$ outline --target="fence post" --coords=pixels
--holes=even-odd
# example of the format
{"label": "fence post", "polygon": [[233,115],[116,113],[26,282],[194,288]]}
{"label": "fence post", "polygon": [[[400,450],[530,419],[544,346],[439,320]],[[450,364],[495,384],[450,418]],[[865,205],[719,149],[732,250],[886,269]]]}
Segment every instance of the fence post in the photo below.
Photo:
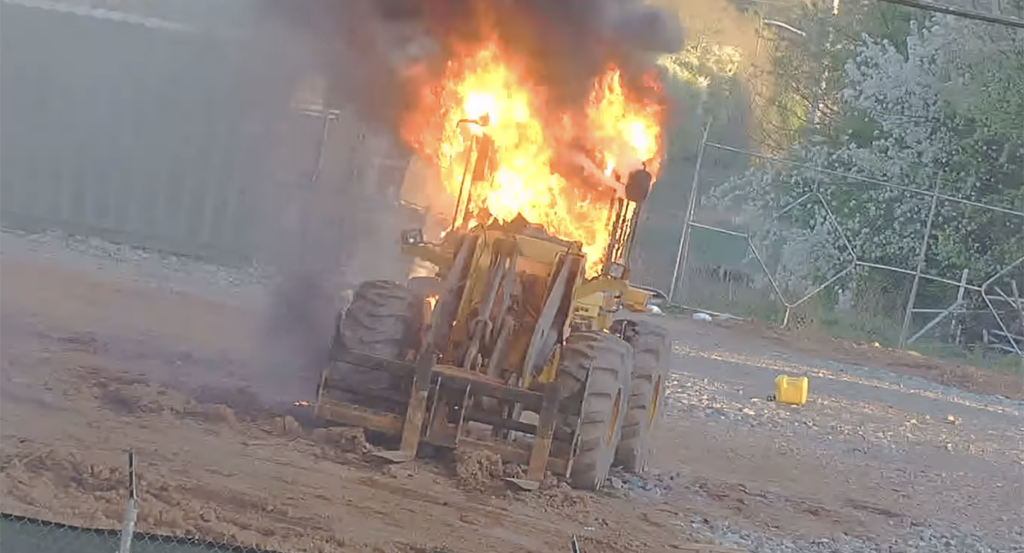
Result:
{"label": "fence post", "polygon": [[[963,269],[958,290],[956,302],[962,305],[964,300],[965,287],[969,271],[968,268]],[[956,312],[954,312],[950,322],[950,334],[954,336],[954,343],[959,346],[961,338],[961,330],[958,325],[957,319],[955,318]]]}
{"label": "fence post", "polygon": [[[1011,278],[1010,283],[1013,300],[1013,305],[1016,309],[1021,323],[1021,336],[1024,336],[1024,297],[1022,297],[1015,279]],[[1018,351],[1021,355],[1021,368],[1024,372],[1024,353]],[[1011,336],[1007,337],[1011,341],[1011,345],[1015,344],[1015,338]],[[1017,349],[1020,350],[1019,346]]]}
{"label": "fence post", "polygon": [[[693,175],[691,191],[686,212],[685,212],[679,244],[668,295],[668,305],[673,303],[681,269],[685,271],[689,250],[690,234],[692,218],[694,213],[698,194],[700,172],[709,132],[713,120],[710,116],[703,130],[701,141],[698,148],[697,156]],[[681,296],[685,297],[684,291],[680,290]]]}
{"label": "fence post", "polygon": [[905,311],[904,318],[899,338],[899,349],[905,348],[906,344],[907,335],[912,318],[914,306],[922,272],[926,261],[927,247],[933,222],[938,200],[939,181],[936,180],[933,187],[931,203],[920,248],[912,286]]}
{"label": "fence post", "polygon": [[137,493],[136,482],[135,459],[133,450],[129,449],[128,454],[128,497],[122,523],[120,543],[118,553],[130,553],[132,541],[137,515]]}

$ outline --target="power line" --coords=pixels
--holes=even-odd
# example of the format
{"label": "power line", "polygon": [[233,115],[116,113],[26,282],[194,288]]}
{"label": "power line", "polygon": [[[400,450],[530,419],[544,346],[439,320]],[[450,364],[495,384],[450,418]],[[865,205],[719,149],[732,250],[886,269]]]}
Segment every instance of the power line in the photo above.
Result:
{"label": "power line", "polygon": [[69,13],[82,16],[139,25],[152,28],[183,32],[193,32],[197,29],[179,23],[157,18],[141,16],[123,12],[98,8],[91,8],[81,5],[74,5],[43,0],[0,0],[0,4],[5,4],[56,12]]}
{"label": "power line", "polygon": [[1024,20],[1016,18],[970,10],[952,7],[924,0],[878,0],[883,2],[940,13],[1006,26],[1024,29]]}

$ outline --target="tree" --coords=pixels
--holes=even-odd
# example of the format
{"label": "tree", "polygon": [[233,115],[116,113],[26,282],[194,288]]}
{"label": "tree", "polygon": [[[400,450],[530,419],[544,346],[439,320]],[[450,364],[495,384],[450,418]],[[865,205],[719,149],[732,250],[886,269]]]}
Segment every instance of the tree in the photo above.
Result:
{"label": "tree", "polygon": [[[780,273],[788,286],[804,288],[833,274],[847,263],[837,246],[840,232],[847,237],[861,260],[913,269],[931,202],[928,194],[907,193],[906,188],[929,191],[1005,208],[1024,209],[1024,32],[945,16],[933,16],[919,23],[917,18],[906,18],[906,36],[890,24],[883,33],[867,33],[824,57],[843,59],[843,88],[828,84],[822,94],[831,107],[830,117],[815,128],[803,128],[802,139],[785,150],[786,157],[835,172],[823,174],[801,167],[756,167],[716,189],[712,202],[739,210],[742,222],[759,230],[758,243],[782,261]],[[968,266],[978,282],[1024,254],[1024,224],[1020,217],[941,200],[937,206],[929,246],[928,271],[955,280],[961,269]],[[836,218],[834,224],[820,202],[807,201],[793,211],[787,227],[771,217],[795,199],[813,192],[820,193]],[[903,188],[848,182],[838,172],[896,184]]]}

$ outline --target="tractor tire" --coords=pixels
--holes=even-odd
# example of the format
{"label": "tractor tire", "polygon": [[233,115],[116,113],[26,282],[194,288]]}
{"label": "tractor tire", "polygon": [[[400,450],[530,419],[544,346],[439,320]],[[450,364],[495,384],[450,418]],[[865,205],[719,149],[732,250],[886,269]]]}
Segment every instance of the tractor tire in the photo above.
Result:
{"label": "tractor tire", "polygon": [[[417,350],[423,323],[423,298],[405,286],[392,281],[374,280],[361,283],[354,293],[350,305],[338,321],[332,347],[343,346],[348,349],[394,360],[406,360]],[[345,380],[346,395],[360,396],[358,391],[369,388],[384,390],[394,387],[394,380],[389,373],[347,365],[339,376]]]}
{"label": "tractor tire", "polygon": [[557,382],[563,397],[563,412],[565,424],[574,426],[578,417],[579,430],[577,447],[569,477],[571,487],[586,490],[599,490],[607,479],[619,439],[626,409],[633,363],[633,352],[629,344],[614,335],[597,331],[581,331],[570,334],[564,343],[560,358]]}
{"label": "tractor tire", "polygon": [[634,354],[633,372],[628,403],[620,441],[616,451],[614,463],[627,471],[640,474],[646,471],[648,462],[653,452],[653,429],[661,414],[671,352],[667,331],[659,325],[645,321],[634,320],[626,322],[623,339],[632,346]]}

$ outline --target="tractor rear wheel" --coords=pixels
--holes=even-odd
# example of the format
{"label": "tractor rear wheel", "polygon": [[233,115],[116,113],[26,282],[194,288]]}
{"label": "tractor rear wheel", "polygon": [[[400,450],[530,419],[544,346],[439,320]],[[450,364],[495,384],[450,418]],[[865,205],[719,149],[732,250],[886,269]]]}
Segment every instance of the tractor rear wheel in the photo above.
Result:
{"label": "tractor rear wheel", "polygon": [[615,456],[615,464],[628,471],[639,474],[645,471],[653,449],[653,429],[661,413],[671,352],[667,331],[659,325],[647,321],[629,320],[624,322],[623,339],[633,347],[634,363],[630,393],[621,436]]}
{"label": "tractor rear wheel", "polygon": [[581,331],[568,335],[561,352],[557,381],[563,398],[563,413],[567,425],[574,426],[578,417],[579,423],[578,444],[569,477],[570,485],[578,489],[599,490],[607,478],[619,440],[628,399],[633,362],[632,348],[625,341],[611,334],[595,331]]}
{"label": "tractor rear wheel", "polygon": [[[354,293],[351,302],[343,316],[339,315],[332,345],[332,350],[341,347],[394,360],[405,360],[418,348],[423,322],[423,298],[402,284],[385,280],[374,280],[361,283]],[[338,378],[348,400],[363,403],[360,399],[372,397],[390,396],[395,390],[395,383],[390,375],[380,371],[352,366],[345,366],[332,371],[331,377]]]}

